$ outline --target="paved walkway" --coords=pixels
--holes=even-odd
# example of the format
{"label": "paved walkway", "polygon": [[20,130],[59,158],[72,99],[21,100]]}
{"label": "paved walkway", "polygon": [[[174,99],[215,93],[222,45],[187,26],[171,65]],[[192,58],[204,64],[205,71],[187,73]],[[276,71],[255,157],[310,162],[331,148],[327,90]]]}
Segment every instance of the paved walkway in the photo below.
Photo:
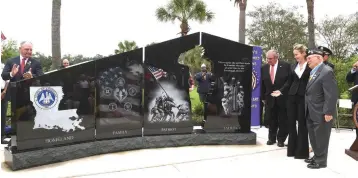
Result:
{"label": "paved walkway", "polygon": [[[277,147],[276,145],[266,146],[267,129],[262,128],[254,130],[258,135],[258,140],[257,145],[251,146],[203,146],[172,148],[154,149],[131,151],[101,155],[48,165],[13,172],[6,167],[3,162],[4,158],[1,152],[0,157],[2,164],[1,177],[24,177],[28,178],[33,177],[39,178],[44,177],[82,177],[86,178],[99,177],[145,177],[165,178],[214,177],[256,177],[295,178],[322,177],[326,178],[337,177],[341,178],[346,177],[358,178],[358,162],[344,154],[345,149],[350,147],[355,137],[355,132],[347,130],[341,130],[339,134],[332,130],[331,141],[329,152],[328,169],[312,170],[306,168],[306,164],[301,160],[286,157],[286,149]],[[0,149],[3,150],[3,145]]]}

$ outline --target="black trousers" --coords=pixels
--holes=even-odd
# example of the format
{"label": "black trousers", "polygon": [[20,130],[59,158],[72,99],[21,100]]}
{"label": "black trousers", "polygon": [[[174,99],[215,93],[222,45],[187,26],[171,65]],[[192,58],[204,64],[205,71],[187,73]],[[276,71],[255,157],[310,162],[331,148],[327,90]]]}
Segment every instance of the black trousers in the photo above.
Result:
{"label": "black trousers", "polygon": [[288,135],[287,122],[287,115],[286,106],[281,106],[277,104],[277,102],[276,101],[274,105],[272,108],[268,108],[264,111],[268,112],[267,115],[269,118],[268,122],[269,128],[269,134],[268,136],[269,140],[273,141],[274,143],[277,139],[278,142],[285,142],[286,139]]}
{"label": "black trousers", "polygon": [[[287,152],[287,156],[291,157],[293,156],[297,159],[305,159],[309,157],[309,152],[308,133],[306,120],[305,113],[305,104],[304,95],[303,97],[301,96],[295,95],[293,96],[288,96],[287,108],[288,118],[288,130],[289,134]],[[296,120],[298,123],[298,131],[296,128]]]}
{"label": "black trousers", "polygon": [[356,138],[358,138],[358,128],[356,128]]}
{"label": "black trousers", "polygon": [[308,112],[307,114],[307,125],[309,136],[310,141],[314,154],[315,158],[315,162],[322,165],[327,165],[328,149],[332,126],[334,121],[332,119],[330,122],[326,122],[323,115],[321,118],[312,118]]}

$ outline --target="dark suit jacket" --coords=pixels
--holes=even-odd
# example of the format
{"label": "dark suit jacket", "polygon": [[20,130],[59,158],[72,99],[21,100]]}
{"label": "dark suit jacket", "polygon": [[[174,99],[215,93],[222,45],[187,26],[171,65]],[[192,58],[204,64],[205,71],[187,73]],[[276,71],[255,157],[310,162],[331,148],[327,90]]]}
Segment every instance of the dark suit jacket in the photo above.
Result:
{"label": "dark suit jacket", "polygon": [[291,76],[290,76],[288,81],[290,88],[289,87],[288,95],[294,95],[305,96],[305,92],[306,88],[309,78],[311,70],[308,66],[308,64],[307,64],[305,69],[301,77],[302,78],[299,78],[295,71],[295,69],[298,64],[297,62],[296,64],[292,65],[291,70]]}
{"label": "dark suit jacket", "polygon": [[[8,60],[5,65],[3,70],[1,76],[3,79],[4,80],[10,80],[10,82],[15,82],[23,79],[23,74],[21,74],[20,68],[19,66],[19,70],[17,74],[11,78],[10,75],[10,73],[14,64],[20,65],[20,56],[18,56]],[[40,62],[32,58],[29,58],[24,68],[24,73],[29,71],[31,68],[31,70],[33,77],[39,76],[44,74],[43,73],[42,68]]]}
{"label": "dark suit jacket", "polygon": [[306,88],[305,105],[305,113],[309,112],[310,119],[316,122],[321,123],[324,118],[324,115],[335,115],[336,111],[336,106],[338,98],[338,86],[333,71],[330,67],[325,65],[321,65],[317,70],[312,79],[308,83]]}
{"label": "dark suit jacket", "polygon": [[[358,85],[358,72],[351,73],[351,71],[349,71],[346,76],[346,81],[349,83],[353,83],[354,85]],[[352,95],[351,100],[354,104],[358,102],[358,89],[356,89],[352,91]]]}
{"label": "dark suit jacket", "polygon": [[[286,106],[287,95],[289,87],[289,85],[287,81],[289,78],[291,74],[291,69],[290,65],[286,62],[282,61],[278,61],[277,71],[276,72],[274,84],[272,84],[270,76],[270,65],[266,64],[262,67],[261,72],[262,77],[261,92],[262,100],[265,100],[267,106],[269,106],[272,108],[277,103],[280,107],[285,108]],[[271,96],[271,93],[276,90],[281,90],[279,91],[283,94],[282,95],[275,98]]]}

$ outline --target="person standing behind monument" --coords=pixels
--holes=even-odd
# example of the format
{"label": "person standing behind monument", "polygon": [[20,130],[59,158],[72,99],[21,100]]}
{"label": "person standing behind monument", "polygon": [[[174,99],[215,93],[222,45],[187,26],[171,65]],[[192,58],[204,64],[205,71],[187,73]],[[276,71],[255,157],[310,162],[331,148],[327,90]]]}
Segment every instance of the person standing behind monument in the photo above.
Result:
{"label": "person standing behind monument", "polygon": [[287,94],[289,87],[287,81],[289,79],[291,70],[289,64],[283,61],[278,60],[279,56],[277,51],[271,50],[266,53],[267,64],[262,67],[262,86],[261,84],[262,93],[261,95],[265,105],[268,118],[269,131],[267,145],[272,145],[278,141],[277,146],[284,147],[284,143],[288,135],[287,126],[287,114],[286,110]]}
{"label": "person standing behind monument", "polygon": [[61,68],[65,68],[69,67],[69,60],[67,59],[63,59]]}
{"label": "person standing behind monument", "polygon": [[[301,44],[296,44],[293,48],[293,52],[296,60],[296,64],[292,65],[291,71],[291,75],[288,81],[290,87],[288,93],[287,111],[288,115],[288,126],[289,134],[287,152],[287,157],[293,157],[296,159],[305,159],[309,158],[309,153],[308,132],[306,123],[305,110],[305,99],[304,101],[306,86],[308,82],[311,70],[307,65],[306,57],[306,53],[307,47]],[[296,128],[296,122],[298,122],[298,131]]]}
{"label": "person standing behind monument", "polygon": [[[347,73],[346,77],[346,81],[349,83],[353,83],[354,85],[358,85],[358,72],[357,74],[358,66],[358,61],[354,63],[352,69]],[[354,89],[352,92],[351,100],[353,105],[352,108],[358,103],[358,89]],[[356,134],[358,138],[358,121],[354,121],[356,128]],[[355,114],[357,113],[352,113]]]}
{"label": "person standing behind monument", "polygon": [[196,80],[198,83],[197,91],[199,95],[200,99],[201,102],[205,102],[206,98],[207,93],[208,94],[210,87],[210,79],[212,75],[212,73],[208,72],[205,64],[202,64],[201,67],[201,72],[197,73],[195,76]]}
{"label": "person standing behind monument", "polygon": [[305,106],[305,112],[307,120],[307,124],[310,142],[314,153],[314,157],[310,159],[306,159],[305,162],[310,163],[306,166],[309,168],[314,169],[324,168],[327,167],[327,160],[329,141],[332,127],[333,123],[333,116],[336,111],[336,105],[338,98],[338,89],[337,82],[334,75],[332,68],[328,66],[323,64],[323,52],[318,49],[312,49],[307,51],[307,61],[309,66],[312,70],[310,73],[309,81],[306,87]]}
{"label": "person standing behind monument", "polygon": [[324,54],[323,57],[324,62],[323,62],[324,64],[329,66],[330,67],[334,70],[334,66],[335,68],[334,64],[333,64],[328,61],[330,56],[334,54],[332,52],[329,48],[322,46],[318,46],[318,49],[324,52],[322,53]]}

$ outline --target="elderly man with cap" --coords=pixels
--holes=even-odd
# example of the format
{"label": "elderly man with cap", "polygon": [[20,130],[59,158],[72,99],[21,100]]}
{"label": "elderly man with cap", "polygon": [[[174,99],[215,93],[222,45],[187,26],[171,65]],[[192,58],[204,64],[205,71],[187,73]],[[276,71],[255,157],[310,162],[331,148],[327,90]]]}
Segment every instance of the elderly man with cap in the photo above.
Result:
{"label": "elderly man with cap", "polygon": [[319,49],[310,49],[307,53],[307,59],[308,65],[312,70],[310,73],[309,81],[306,87],[305,106],[305,113],[307,121],[307,125],[309,136],[310,141],[314,154],[312,158],[304,160],[308,163],[307,168],[316,169],[323,168],[327,167],[327,162],[328,148],[331,130],[333,122],[333,116],[336,111],[336,105],[338,98],[338,89],[337,82],[334,75],[332,68],[324,64],[323,55],[324,57],[324,52]]}
{"label": "elderly man with cap", "polygon": [[332,51],[328,48],[323,46],[318,46],[318,49],[322,51],[323,51],[323,62],[324,64],[330,66],[334,71],[334,66],[335,68],[334,64],[333,64],[328,61],[329,57],[329,56],[333,55]]}
{"label": "elderly man with cap", "polygon": [[200,99],[201,102],[205,102],[207,93],[209,92],[210,86],[210,79],[212,75],[210,72],[207,72],[207,69],[205,64],[202,64],[201,67],[201,72],[197,73],[195,76],[195,78],[198,83],[197,91],[199,95]]}

